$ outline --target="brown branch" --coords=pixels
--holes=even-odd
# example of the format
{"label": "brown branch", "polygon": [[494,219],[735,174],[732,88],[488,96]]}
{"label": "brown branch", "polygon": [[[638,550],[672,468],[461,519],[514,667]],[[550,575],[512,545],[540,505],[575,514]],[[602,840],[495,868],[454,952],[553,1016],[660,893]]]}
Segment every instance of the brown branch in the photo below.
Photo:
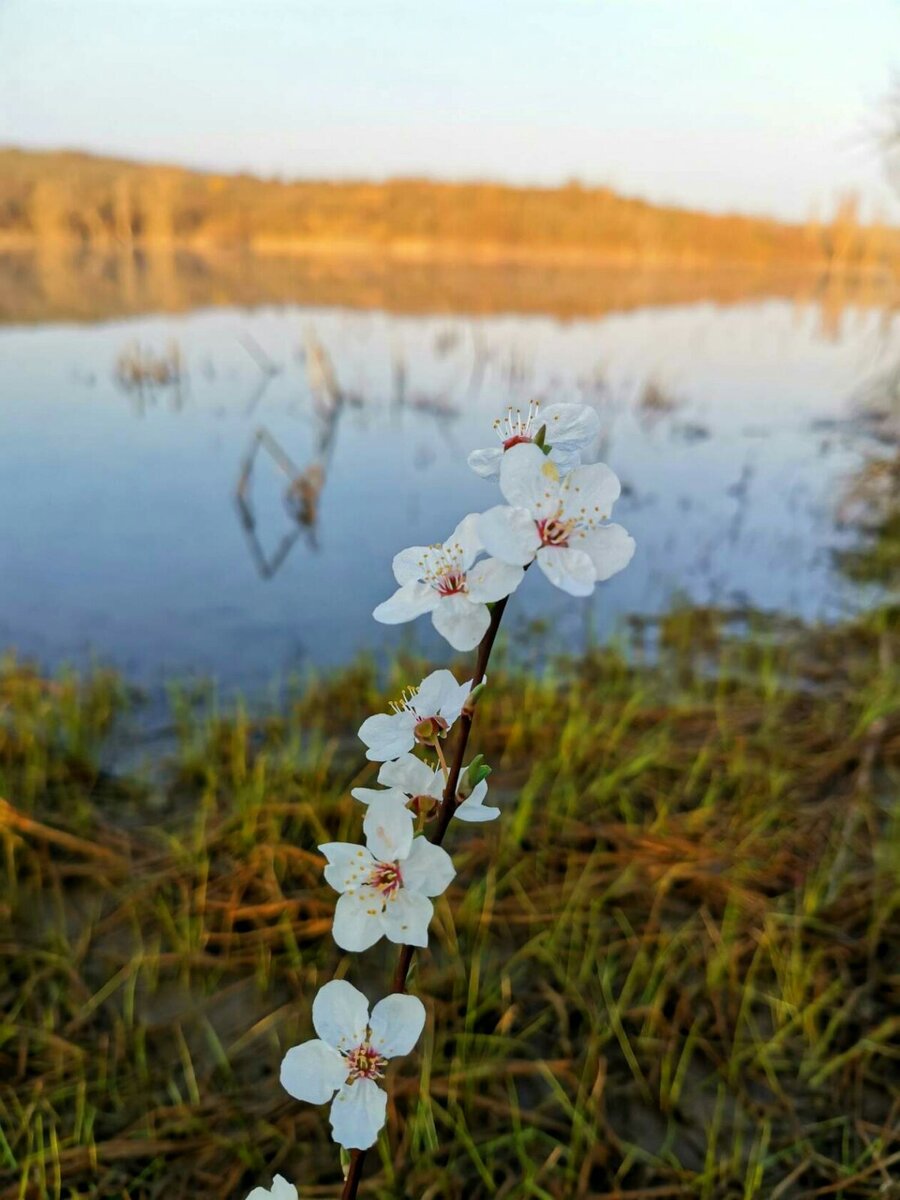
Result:
{"label": "brown branch", "polygon": [[[457,791],[469,737],[474,719],[474,709],[463,708],[455,744],[453,759],[442,796],[436,828],[432,840],[434,844],[441,846],[458,803]],[[483,680],[508,599],[504,597],[494,605],[488,629],[478,647],[475,670],[470,689],[476,688]],[[354,1150],[351,1154],[350,1164],[340,1200],[356,1200],[367,1151]],[[392,986],[392,993],[405,993],[408,974],[412,963],[414,947],[405,945],[400,950]]]}

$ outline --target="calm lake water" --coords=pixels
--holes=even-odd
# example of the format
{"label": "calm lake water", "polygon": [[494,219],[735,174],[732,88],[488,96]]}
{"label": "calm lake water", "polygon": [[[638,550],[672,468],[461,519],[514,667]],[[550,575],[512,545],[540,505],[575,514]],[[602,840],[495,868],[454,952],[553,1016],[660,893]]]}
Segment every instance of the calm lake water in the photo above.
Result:
{"label": "calm lake water", "polygon": [[[443,539],[461,515],[497,503],[496,487],[468,471],[466,453],[492,443],[491,421],[510,404],[575,398],[597,406],[603,424],[602,455],[622,478],[625,492],[614,515],[637,537],[638,552],[630,568],[584,602],[561,596],[535,572],[516,596],[512,629],[525,636],[524,618],[547,616],[559,648],[614,631],[627,614],[660,612],[676,597],[834,618],[868,599],[839,572],[833,553],[852,538],[838,520],[841,496],[866,455],[866,433],[853,422],[859,388],[878,368],[897,329],[876,310],[845,310],[838,329],[824,326],[821,311],[778,300],[721,307],[702,303],[562,322],[550,316],[438,318],[292,306],[248,311],[226,308],[83,325],[6,326],[0,330],[0,502],[3,510],[0,643],[51,667],[100,659],[150,687],[173,675],[202,674],[252,691],[294,670],[343,661],[362,648],[389,648],[411,634],[426,648],[440,648],[426,621],[394,630],[375,624],[369,614],[392,589],[391,554],[406,545]],[[146,361],[177,353],[180,381],[135,386],[116,371],[137,345]],[[286,471],[303,473],[302,512],[285,504]],[[318,385],[316,355],[331,362],[341,398]]]}

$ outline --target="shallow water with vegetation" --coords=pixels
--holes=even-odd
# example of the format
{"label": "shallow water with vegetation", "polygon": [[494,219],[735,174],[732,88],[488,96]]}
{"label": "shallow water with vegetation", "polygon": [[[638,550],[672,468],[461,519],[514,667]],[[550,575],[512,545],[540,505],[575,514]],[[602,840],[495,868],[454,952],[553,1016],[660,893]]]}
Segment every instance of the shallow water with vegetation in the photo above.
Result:
{"label": "shallow water with vegetation", "polygon": [[[372,625],[370,610],[391,591],[390,558],[402,546],[444,538],[462,511],[489,506],[493,487],[466,470],[465,452],[492,442],[491,421],[509,405],[524,406],[532,399],[580,399],[598,407],[602,426],[601,452],[624,481],[616,516],[637,538],[639,551],[629,571],[603,587],[593,601],[572,607],[537,579],[516,598],[519,619],[545,618],[553,628],[553,649],[573,648],[621,628],[628,614],[665,612],[674,596],[835,620],[878,599],[877,581],[846,570],[841,558],[858,544],[843,501],[870,458],[874,432],[859,418],[865,389],[888,368],[898,317],[876,306],[793,303],[783,298],[729,304],[692,303],[562,319],[552,315],[416,315],[303,305],[220,308],[77,325],[55,322],[0,327],[0,496],[8,532],[3,541],[0,639],[54,672],[61,664],[109,663],[143,685],[161,688],[171,675],[200,674],[257,694],[275,677],[348,661],[365,649],[395,650],[408,635]],[[417,645],[434,650],[427,630],[416,628]]]}

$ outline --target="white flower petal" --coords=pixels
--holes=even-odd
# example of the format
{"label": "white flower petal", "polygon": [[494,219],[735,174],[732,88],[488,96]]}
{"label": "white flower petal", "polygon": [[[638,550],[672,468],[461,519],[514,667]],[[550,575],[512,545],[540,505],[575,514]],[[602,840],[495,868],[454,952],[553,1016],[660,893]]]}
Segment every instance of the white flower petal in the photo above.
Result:
{"label": "white flower petal", "polygon": [[438,896],[443,893],[456,874],[452,860],[447,852],[423,836],[414,839],[409,855],[401,868],[404,887],[430,897]]}
{"label": "white flower petal", "polygon": [[403,585],[387,600],[378,605],[373,612],[373,617],[381,623],[390,624],[397,624],[409,621],[432,610],[440,595],[426,583],[412,582]]}
{"label": "white flower petal", "polygon": [[387,1095],[373,1080],[361,1078],[342,1086],[331,1106],[330,1121],[334,1141],[347,1149],[369,1149],[375,1142],[386,1118]]}
{"label": "white flower petal", "polygon": [[560,483],[560,473],[558,467],[533,443],[515,445],[503,455],[500,472],[500,490],[510,505],[527,509],[536,519],[555,516],[558,506]]}
{"label": "white flower petal", "polygon": [[523,567],[503,562],[495,558],[487,558],[475,564],[468,573],[468,593],[470,600],[485,603],[493,603],[512,593],[518,586],[524,575]]}
{"label": "white flower petal", "polygon": [[594,565],[597,581],[604,581],[625,568],[631,560],[635,551],[635,541],[620,525],[613,523],[585,532],[578,541],[578,547],[588,554]]}
{"label": "white flower petal", "polygon": [[467,460],[470,467],[476,474],[483,478],[495,478],[499,476],[500,466],[504,451],[498,446],[493,448],[479,449],[471,452]]}
{"label": "white flower petal", "polygon": [[447,669],[443,668],[434,671],[424,678],[417,691],[412,703],[419,717],[446,716],[445,707],[449,710],[454,708],[458,698],[460,687],[454,675]]}
{"label": "white flower petal", "polygon": [[389,790],[370,803],[363,824],[369,850],[379,862],[395,862],[406,858],[410,852],[414,830],[414,817],[406,806],[406,795],[395,790]]}
{"label": "white flower petal", "polygon": [[337,945],[350,952],[362,952],[374,945],[383,936],[382,917],[384,902],[382,894],[372,887],[363,887],[354,892],[347,892],[340,896],[336,905],[332,933]]}
{"label": "white flower petal", "polygon": [[482,780],[473,790],[471,795],[456,808],[454,816],[466,822],[478,823],[493,820],[500,816],[500,808],[483,805],[488,792],[488,784],[486,780]]}
{"label": "white flower petal", "polygon": [[581,452],[577,450],[570,450],[554,447],[550,452],[548,457],[556,464],[559,469],[561,476],[564,476],[570,471],[581,464]]}
{"label": "white flower petal", "polygon": [[426,794],[432,782],[435,772],[429,765],[411,754],[405,754],[394,761],[384,763],[378,774],[378,781],[387,787],[397,789],[407,796]]}
{"label": "white flower petal", "polygon": [[297,1188],[280,1175],[275,1175],[271,1192],[272,1200],[298,1200],[298,1195]]}
{"label": "white flower petal", "polygon": [[312,1005],[312,1023],[317,1034],[325,1043],[344,1053],[358,1045],[365,1039],[369,1018],[369,1006],[366,996],[346,980],[339,979],[328,982],[318,992]]}
{"label": "white flower petal", "polygon": [[597,436],[600,430],[600,419],[595,409],[587,405],[567,403],[556,403],[543,408],[536,425],[546,425],[546,441],[553,449],[561,451],[579,451],[589,445]]}
{"label": "white flower petal", "polygon": [[584,551],[566,547],[549,547],[545,546],[537,553],[537,564],[552,584],[573,596],[587,596],[593,592],[596,576],[594,565],[590,558]]}
{"label": "white flower petal", "polygon": [[471,679],[460,684],[456,684],[455,689],[448,688],[447,692],[442,698],[440,715],[452,726],[459,717],[470,692],[472,683]]}
{"label": "white flower petal", "polygon": [[401,586],[421,580],[423,576],[423,564],[430,552],[431,548],[424,546],[413,546],[399,552],[394,557],[392,563],[393,572],[396,580]]}
{"label": "white flower petal", "polygon": [[446,548],[452,552],[459,548],[461,569],[466,571],[473,562],[482,548],[480,539],[478,535],[478,514],[473,513],[466,516],[457,526],[445,544]]}
{"label": "white flower petal", "polygon": [[501,810],[497,807],[474,804],[471,797],[457,807],[454,816],[466,822],[473,823],[482,823],[494,820],[501,815]]}
{"label": "white flower petal", "polygon": [[428,945],[428,930],[433,914],[433,906],[431,900],[419,893],[402,887],[386,905],[382,920],[383,930],[388,939],[396,944],[411,945],[424,948]]}
{"label": "white flower petal", "polygon": [[614,504],[621,492],[620,480],[604,462],[575,467],[565,478],[560,493],[563,519],[589,520],[596,522],[608,519]]}
{"label": "white flower petal", "polygon": [[271,1191],[260,1186],[256,1188],[247,1196],[246,1200],[298,1200],[297,1188],[280,1175],[275,1175]]}
{"label": "white flower petal", "polygon": [[512,565],[524,566],[532,561],[541,542],[534,520],[525,507],[494,506],[480,516],[479,532],[487,552],[496,559]]}
{"label": "white flower petal", "polygon": [[435,628],[448,642],[455,649],[462,652],[474,649],[481,641],[490,624],[490,615],[486,605],[473,603],[463,595],[458,594],[443,598],[432,614],[432,622]]}
{"label": "white flower petal", "polygon": [[359,737],[367,747],[367,758],[373,761],[385,761],[396,758],[412,749],[415,743],[414,730],[416,719],[414,714],[407,711],[394,714],[377,714],[364,721],[358,732]]}
{"label": "white flower petal", "polygon": [[424,794],[439,800],[442,799],[445,786],[445,782],[443,774],[440,768],[435,770],[430,784],[427,790]]}
{"label": "white flower petal", "polygon": [[359,787],[351,789],[351,795],[356,799],[367,805],[371,803],[372,801],[381,797],[385,794],[384,789],[375,789]]}
{"label": "white flower petal", "polygon": [[386,997],[377,1003],[373,1009],[370,1022],[371,1035],[370,1043],[377,1052],[388,1059],[409,1054],[413,1049],[422,1032],[426,1016],[424,1005],[418,997],[405,994],[395,994]]}
{"label": "white flower petal", "polygon": [[319,850],[326,858],[327,864],[324,870],[324,878],[335,890],[341,893],[354,890],[363,885],[368,878],[374,863],[373,856],[366,847],[349,843],[328,843],[318,846]]}
{"label": "white flower petal", "polygon": [[286,1054],[281,1064],[280,1081],[285,1090],[295,1099],[316,1104],[326,1103],[342,1085],[347,1077],[347,1069],[345,1061],[338,1051],[323,1041],[316,1039],[291,1048]]}

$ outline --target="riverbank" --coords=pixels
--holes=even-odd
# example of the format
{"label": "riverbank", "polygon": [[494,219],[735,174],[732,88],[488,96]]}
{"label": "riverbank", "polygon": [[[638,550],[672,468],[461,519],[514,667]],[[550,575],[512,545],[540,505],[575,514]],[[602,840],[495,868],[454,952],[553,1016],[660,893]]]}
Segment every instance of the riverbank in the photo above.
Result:
{"label": "riverbank", "polygon": [[[397,1105],[369,1196],[450,1197],[876,1197],[900,1163],[896,960],[900,949],[897,786],[900,761],[900,625],[890,609],[829,629],[759,617],[687,609],[633,630],[628,651],[597,649],[532,677],[500,662],[479,715],[475,748],[487,754],[503,818],[492,826],[459,828],[448,843],[460,870],[451,903],[439,904],[432,943],[414,982],[430,1008],[422,1053],[403,1063],[389,1090]],[[295,691],[278,715],[263,717],[172,687],[170,726],[160,740],[142,735],[139,697],[111,674],[45,680],[8,661],[0,677],[0,837],[4,843],[0,1072],[0,1198],[241,1196],[274,1169],[297,1181],[303,1196],[337,1196],[337,1159],[322,1111],[292,1103],[277,1084],[282,1051],[306,1035],[314,987],[345,967],[328,933],[334,897],[322,881],[317,843],[354,835],[359,814],[348,788],[373,777],[353,733],[362,718],[419,673],[422,663],[401,662],[385,683],[364,660]],[[381,990],[391,955],[367,954],[372,995]]]}

